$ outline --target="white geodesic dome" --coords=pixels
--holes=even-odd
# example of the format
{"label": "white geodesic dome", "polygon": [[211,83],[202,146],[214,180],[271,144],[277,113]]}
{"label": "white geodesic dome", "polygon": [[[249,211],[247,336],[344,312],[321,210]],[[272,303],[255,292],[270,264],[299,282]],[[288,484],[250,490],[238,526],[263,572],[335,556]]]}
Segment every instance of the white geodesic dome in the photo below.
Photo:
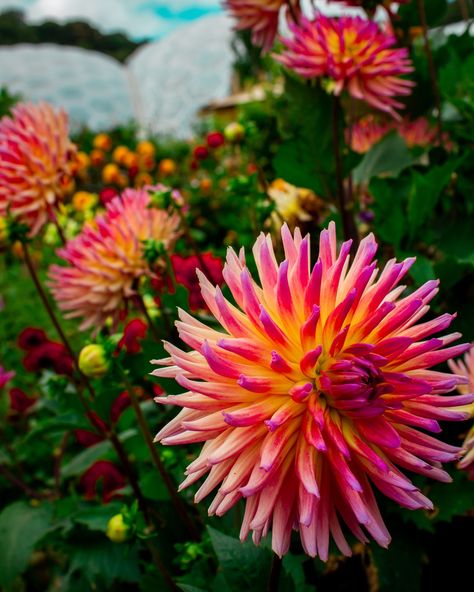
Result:
{"label": "white geodesic dome", "polygon": [[139,89],[136,95],[137,119],[141,126],[154,132],[184,136],[189,135],[198,109],[213,99],[223,98],[228,95],[230,89],[233,54],[230,46],[232,37],[232,23],[224,14],[202,18],[190,24],[181,27],[162,39],[139,48],[128,61],[128,67],[133,88]]}
{"label": "white geodesic dome", "polygon": [[47,44],[34,45],[28,44],[20,44],[12,46],[0,46],[0,87],[6,86],[11,93],[20,94],[25,100],[40,101],[47,101],[58,107],[63,107],[69,114],[73,129],[85,124],[92,129],[108,129],[128,122],[134,118],[131,93],[125,68],[114,59],[100,53],[79,48]]}

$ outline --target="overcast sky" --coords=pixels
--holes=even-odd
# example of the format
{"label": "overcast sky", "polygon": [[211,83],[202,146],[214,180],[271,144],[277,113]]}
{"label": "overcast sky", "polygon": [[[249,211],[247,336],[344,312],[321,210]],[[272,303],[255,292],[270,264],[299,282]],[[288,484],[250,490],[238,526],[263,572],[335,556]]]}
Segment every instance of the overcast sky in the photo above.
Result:
{"label": "overcast sky", "polygon": [[[37,22],[49,18],[54,20],[65,21],[79,18],[89,21],[103,32],[123,31],[133,38],[140,39],[145,37],[154,38],[160,37],[181,25],[207,14],[217,13],[221,11],[221,0],[0,0],[0,11],[9,8],[22,8],[30,21]],[[325,7],[326,0],[317,0],[316,4],[326,12],[337,13],[341,10],[339,3],[330,3],[329,8]],[[310,0],[303,0],[303,4],[309,5]]]}

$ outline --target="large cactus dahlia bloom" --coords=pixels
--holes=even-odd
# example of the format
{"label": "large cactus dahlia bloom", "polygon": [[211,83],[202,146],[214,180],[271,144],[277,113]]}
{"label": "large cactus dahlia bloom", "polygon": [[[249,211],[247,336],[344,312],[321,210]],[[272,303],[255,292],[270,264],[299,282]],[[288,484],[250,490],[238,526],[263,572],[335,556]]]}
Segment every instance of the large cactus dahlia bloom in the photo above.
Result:
{"label": "large cactus dahlia bloom", "polygon": [[71,142],[68,135],[68,119],[64,110],[56,111],[47,103],[35,104],[18,104],[12,111],[12,117],[5,116],[0,121],[0,216],[10,214],[29,227],[31,236],[35,236],[49,219],[54,218],[54,208],[58,201],[62,200],[69,187],[75,164],[75,147]]}
{"label": "large cactus dahlia bloom", "polygon": [[399,77],[413,70],[406,48],[394,48],[396,40],[393,35],[382,32],[375,22],[358,17],[329,18],[319,14],[312,22],[302,17],[298,25],[289,24],[294,37],[282,40],[286,48],[283,54],[276,56],[276,59],[301,76],[308,79],[323,77],[333,80],[333,93],[338,96],[345,90],[354,98],[364,101],[375,108],[399,118],[395,110],[404,106],[393,97],[410,95],[414,82]]}
{"label": "large cactus dahlia bloom", "polygon": [[285,259],[278,265],[269,236],[260,235],[253,250],[260,282],[253,281],[243,253],[228,252],[224,277],[235,300],[235,305],[201,275],[202,294],[222,330],[210,328],[182,311],[177,326],[182,340],[193,350],[187,353],[171,344],[165,344],[170,357],[156,362],[164,367],[153,372],[158,377],[174,378],[187,391],[180,395],[157,398],[160,402],[184,408],[156,437],[165,445],[205,442],[199,456],[189,467],[181,489],[208,475],[195,497],[197,503],[218,487],[208,513],[222,515],[241,498],[247,498],[240,537],[252,532],[256,544],[271,528],[273,550],[281,556],[288,550],[292,529],[298,529],[306,553],[327,560],[330,535],[344,555],[351,552],[342,529],[343,524],[361,541],[367,541],[367,532],[384,547],[391,541],[374,498],[374,488],[408,509],[431,508],[432,504],[400,469],[404,469],[447,482],[451,480],[439,463],[458,458],[459,449],[441,442],[424,432],[440,432],[438,420],[462,420],[468,416],[467,406],[474,398],[470,395],[443,397],[465,378],[429,369],[466,350],[468,345],[445,347],[459,337],[459,333],[432,339],[431,334],[447,329],[453,317],[449,314],[418,324],[438,290],[438,281],[430,281],[403,298],[404,286],[398,286],[414,259],[398,263],[391,259],[380,273],[373,258],[378,247],[372,235],[364,239],[350,265],[350,241],[343,244],[338,253],[334,223],[321,233],[318,262],[310,266],[310,237],[281,228]]}
{"label": "large cactus dahlia bloom", "polygon": [[179,216],[151,206],[151,196],[147,191],[128,189],[108,203],[106,213],[96,219],[94,224],[86,225],[81,234],[67,243],[66,247],[59,250],[58,254],[67,262],[67,266],[52,265],[50,269],[50,286],[59,308],[67,313],[67,318],[82,317],[81,330],[93,327],[98,331],[110,317],[116,322],[123,311],[128,299],[136,294],[137,282],[142,277],[151,275],[152,271],[144,255],[144,241],[153,240],[162,242],[165,248],[171,249],[178,235]]}
{"label": "large cactus dahlia bloom", "polygon": [[278,31],[280,10],[286,6],[291,5],[294,14],[300,15],[299,0],[223,0],[224,7],[229,10],[232,17],[236,19],[236,29],[241,30],[251,29],[252,33],[252,41],[254,45],[261,47],[263,52],[267,52],[271,49]]}
{"label": "large cactus dahlia bloom", "polygon": [[[465,355],[463,360],[451,360],[448,362],[451,369],[454,373],[467,377],[468,383],[458,386],[458,391],[463,395],[474,393],[474,344],[471,344],[471,349]],[[467,435],[463,445],[463,456],[458,464],[459,468],[467,470],[470,478],[474,480],[474,424]],[[471,416],[474,417],[474,402],[470,407]]]}

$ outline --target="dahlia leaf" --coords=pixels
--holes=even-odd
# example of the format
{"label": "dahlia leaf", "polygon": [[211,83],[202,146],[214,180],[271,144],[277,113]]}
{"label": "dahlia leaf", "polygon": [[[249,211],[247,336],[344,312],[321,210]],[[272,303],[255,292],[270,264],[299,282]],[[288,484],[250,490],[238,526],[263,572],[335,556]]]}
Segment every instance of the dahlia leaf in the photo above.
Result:
{"label": "dahlia leaf", "polygon": [[51,506],[45,505],[35,508],[22,501],[7,506],[0,515],[0,538],[1,542],[0,549],[0,585],[8,588],[14,581],[26,568],[30,557],[37,543],[51,530],[52,512]]}

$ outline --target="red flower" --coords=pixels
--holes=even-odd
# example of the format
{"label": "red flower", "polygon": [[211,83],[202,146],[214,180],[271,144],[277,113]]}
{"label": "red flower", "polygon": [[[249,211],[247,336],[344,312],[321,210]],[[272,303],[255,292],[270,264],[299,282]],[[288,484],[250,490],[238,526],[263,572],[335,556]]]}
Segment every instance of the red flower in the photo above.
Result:
{"label": "red flower", "polygon": [[25,369],[30,372],[39,372],[48,369],[58,374],[67,375],[71,375],[73,371],[73,362],[66,349],[61,343],[47,341],[29,350],[23,361]]}
{"label": "red flower", "polygon": [[107,205],[112,199],[118,195],[118,193],[116,189],[111,187],[105,187],[100,191],[99,196],[100,199],[103,205]]}
{"label": "red flower", "polygon": [[221,132],[217,131],[213,131],[213,132],[208,133],[206,139],[207,145],[211,148],[215,149],[218,148],[224,144],[225,140],[224,136]]}
{"label": "red flower", "polygon": [[199,145],[197,146],[196,146],[193,152],[193,155],[196,160],[204,160],[208,158],[209,156],[209,151],[207,147],[203,145]]}
{"label": "red flower", "polygon": [[82,476],[80,482],[80,488],[83,490],[85,499],[92,500],[99,496],[101,497],[103,503],[107,503],[120,495],[116,493],[126,485],[125,478],[115,464],[109,461],[96,461]]}
{"label": "red flower", "polygon": [[36,403],[36,399],[28,396],[25,392],[18,388],[13,388],[9,390],[10,406],[10,411],[15,415],[23,415]]}
{"label": "red flower", "polygon": [[140,341],[146,337],[148,327],[146,323],[140,319],[133,319],[125,326],[123,335],[118,344],[118,351],[125,347],[127,354],[138,354],[141,350]]}
{"label": "red flower", "polygon": [[74,431],[77,443],[86,448],[93,446],[103,440],[103,439],[100,435],[94,432],[88,430],[82,429],[78,429]]}
{"label": "red flower", "polygon": [[122,413],[131,405],[131,400],[128,392],[126,391],[121,392],[112,405],[110,412],[110,416],[112,423],[118,422]]}
{"label": "red flower", "polygon": [[18,338],[18,346],[25,351],[29,351],[44,343],[48,341],[46,333],[41,328],[28,327],[21,332]]}
{"label": "red flower", "polygon": [[223,284],[223,279],[222,274],[223,264],[220,258],[216,257],[210,253],[204,253],[201,257],[205,264],[206,269],[203,269],[197,256],[193,255],[187,257],[183,257],[179,255],[172,255],[171,259],[176,279],[176,281],[186,287],[190,293],[189,297],[190,307],[193,311],[206,308],[205,302],[202,296],[196,271],[199,268],[213,279],[210,280],[215,284]]}

